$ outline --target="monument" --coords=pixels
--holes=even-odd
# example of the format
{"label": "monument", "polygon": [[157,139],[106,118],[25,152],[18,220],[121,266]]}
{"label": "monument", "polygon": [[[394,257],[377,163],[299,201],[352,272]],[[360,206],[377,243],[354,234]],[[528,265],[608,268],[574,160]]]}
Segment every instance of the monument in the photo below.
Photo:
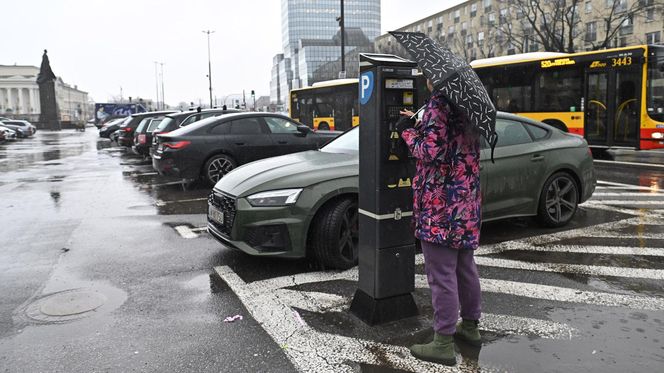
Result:
{"label": "monument", "polygon": [[55,83],[56,77],[51,68],[48,56],[47,55],[47,50],[44,50],[39,74],[36,81],[39,87],[40,101],[41,110],[40,112],[39,123],[42,128],[54,130],[61,130],[61,124],[59,118],[55,90]]}

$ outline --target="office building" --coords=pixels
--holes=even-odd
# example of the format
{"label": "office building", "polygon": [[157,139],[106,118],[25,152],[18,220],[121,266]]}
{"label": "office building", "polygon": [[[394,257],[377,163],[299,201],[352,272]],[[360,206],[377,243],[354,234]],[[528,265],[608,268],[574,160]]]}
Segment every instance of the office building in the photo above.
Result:
{"label": "office building", "polygon": [[[288,94],[291,89],[308,86],[316,82],[338,78],[341,70],[341,36],[339,23],[337,19],[340,15],[340,0],[319,0],[315,1],[293,0],[282,0],[282,44],[283,52],[274,57],[270,87],[271,91],[270,99],[273,104],[285,106],[288,101]],[[353,0],[344,2],[344,9],[346,78],[358,76],[357,53],[373,51],[375,38],[380,35],[380,0]]]}

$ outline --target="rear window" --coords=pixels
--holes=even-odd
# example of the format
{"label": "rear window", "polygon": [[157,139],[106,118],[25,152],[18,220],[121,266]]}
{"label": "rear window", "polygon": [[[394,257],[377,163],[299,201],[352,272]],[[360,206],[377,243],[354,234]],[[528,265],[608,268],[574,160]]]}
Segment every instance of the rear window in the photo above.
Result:
{"label": "rear window", "polygon": [[142,132],[144,127],[153,119],[151,118],[145,118],[142,120],[141,121],[136,129],[136,132]]}
{"label": "rear window", "polygon": [[152,132],[155,128],[157,128],[160,123],[165,119],[161,118],[158,118],[160,119],[153,119],[148,126],[147,130],[148,132]]}
{"label": "rear window", "polygon": [[171,123],[175,122],[175,119],[171,117],[165,117],[158,125],[155,129],[155,131],[160,132],[161,132],[168,127]]}

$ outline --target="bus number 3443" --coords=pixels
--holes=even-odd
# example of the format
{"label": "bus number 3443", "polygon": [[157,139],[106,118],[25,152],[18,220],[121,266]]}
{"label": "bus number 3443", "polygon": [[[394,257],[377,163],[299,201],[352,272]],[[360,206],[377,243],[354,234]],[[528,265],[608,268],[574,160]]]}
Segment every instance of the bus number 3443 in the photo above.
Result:
{"label": "bus number 3443", "polygon": [[621,58],[612,58],[612,67],[621,66],[627,66],[632,64],[632,58],[630,57],[625,57]]}

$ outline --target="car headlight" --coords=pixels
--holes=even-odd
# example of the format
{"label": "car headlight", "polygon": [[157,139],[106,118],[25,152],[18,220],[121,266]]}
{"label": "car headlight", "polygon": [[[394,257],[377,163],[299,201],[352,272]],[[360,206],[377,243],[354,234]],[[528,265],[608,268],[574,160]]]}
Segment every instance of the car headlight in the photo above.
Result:
{"label": "car headlight", "polygon": [[302,191],[300,187],[299,189],[291,189],[277,190],[257,193],[247,197],[247,199],[252,206],[257,207],[271,207],[291,205],[295,203]]}

